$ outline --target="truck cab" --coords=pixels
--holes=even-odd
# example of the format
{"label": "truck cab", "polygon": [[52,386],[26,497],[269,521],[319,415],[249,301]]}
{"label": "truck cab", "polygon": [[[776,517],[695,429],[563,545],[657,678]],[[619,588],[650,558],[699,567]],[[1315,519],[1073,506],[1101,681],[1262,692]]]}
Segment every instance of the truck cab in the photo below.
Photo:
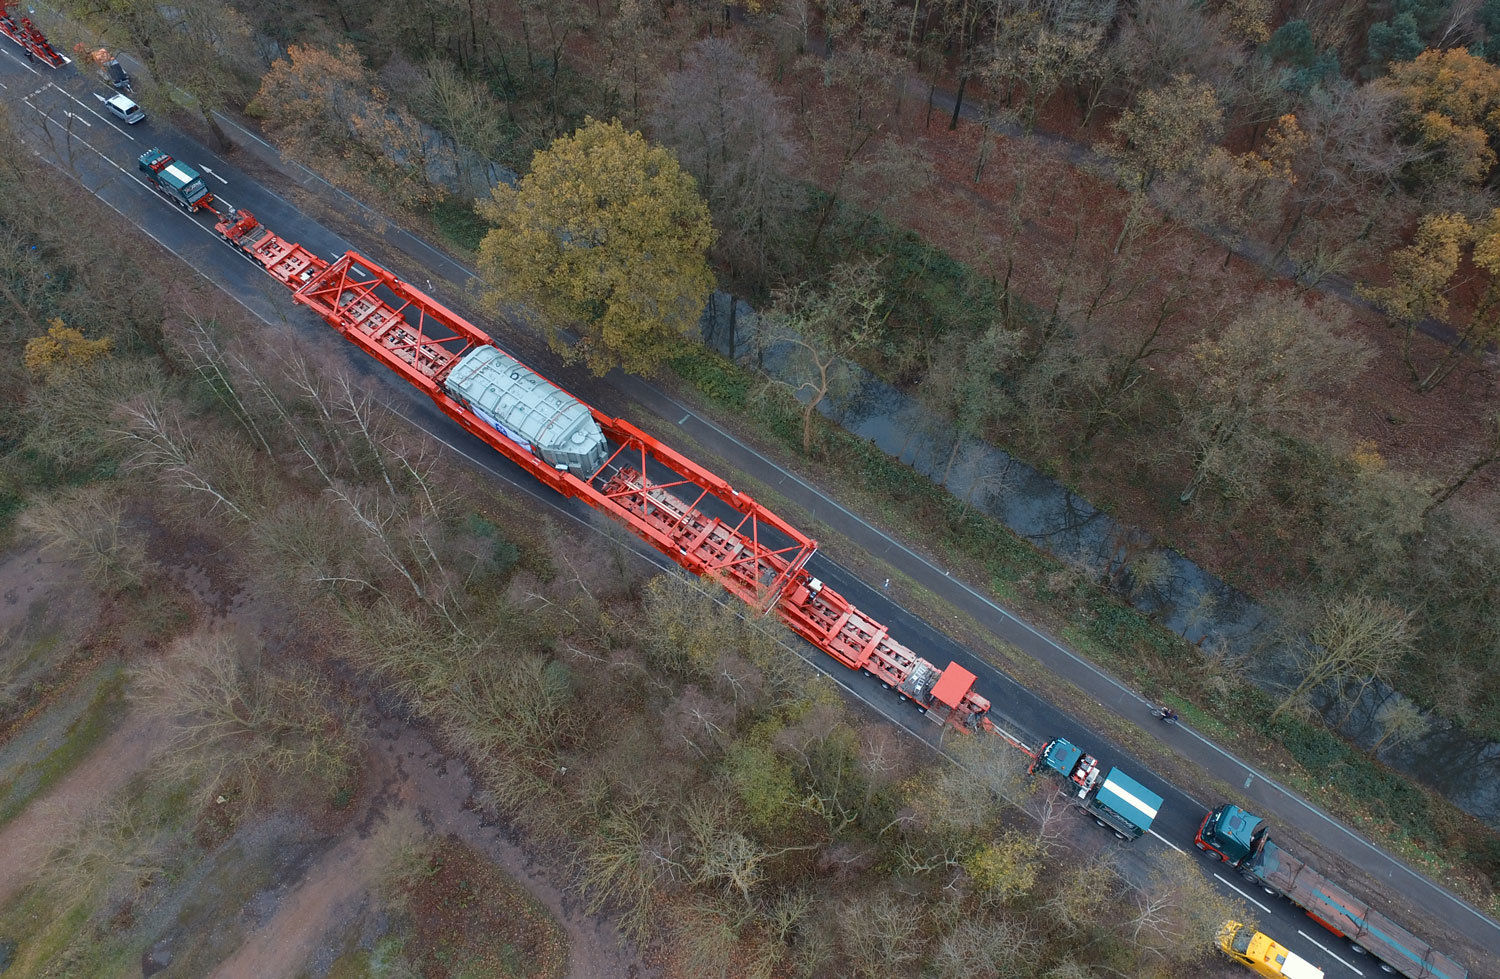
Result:
{"label": "truck cab", "polygon": [[1092,789],[1101,776],[1102,771],[1096,759],[1062,738],[1056,738],[1043,744],[1028,771],[1033,775],[1039,770],[1072,782],[1085,792]]}
{"label": "truck cab", "polygon": [[201,175],[193,168],[157,148],[153,148],[138,158],[138,168],[155,189],[188,211],[195,211],[201,208],[210,208],[214,200]]}
{"label": "truck cab", "polygon": [[1268,829],[1264,820],[1237,806],[1224,804],[1208,813],[1202,821],[1194,842],[1200,850],[1218,855],[1221,860],[1240,868],[1264,846],[1268,837]]}
{"label": "truck cab", "polygon": [[1229,957],[1242,964],[1258,975],[1276,979],[1324,979],[1324,972],[1266,935],[1236,921],[1224,922],[1218,936],[1218,945]]}

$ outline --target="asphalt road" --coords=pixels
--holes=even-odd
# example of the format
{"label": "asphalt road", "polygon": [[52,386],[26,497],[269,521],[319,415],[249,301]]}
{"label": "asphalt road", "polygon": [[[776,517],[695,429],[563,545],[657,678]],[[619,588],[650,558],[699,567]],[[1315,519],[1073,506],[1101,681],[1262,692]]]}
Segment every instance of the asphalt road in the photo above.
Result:
{"label": "asphalt road", "polygon": [[[344,356],[396,410],[491,473],[566,517],[589,523],[588,507],[553,495],[447,418],[427,399],[337,337],[314,315],[291,303],[288,291],[211,233],[212,220],[194,219],[156,195],[135,171],[135,157],[155,145],[206,172],[211,189],[226,202],[253,211],[266,226],[330,259],[351,248],[350,244],[182,132],[154,119],[129,127],[108,115],[97,97],[106,91],[69,67],[59,71],[28,65],[14,46],[0,38],[0,96],[11,103],[18,130],[30,148],[173,253],[276,332],[299,344],[319,344]],[[1188,850],[1199,819],[1212,802],[1155,777],[1143,763],[1062,709],[1045,701],[840,566],[835,555],[819,553],[808,569],[887,625],[901,641],[940,667],[952,659],[976,674],[978,688],[1004,717],[1034,737],[1065,737],[1097,756],[1106,767],[1119,766],[1166,799],[1151,836],[1119,850],[1126,873],[1142,874],[1151,854],[1169,847]],[[891,551],[918,578],[943,587],[945,575],[789,473],[784,472],[695,413],[637,379],[621,377],[603,385],[555,363],[534,362],[537,369],[590,398],[601,410],[628,418],[646,408],[792,495],[808,496],[812,512],[856,540],[869,539],[873,551]],[[1334,977],[1375,975],[1379,971],[1290,905],[1252,890],[1221,867],[1203,864],[1219,885],[1254,903],[1262,928]],[[1060,671],[1107,705],[1128,713],[1133,707],[1143,724],[1152,724],[1138,698],[1009,613],[951,578],[944,593],[978,609],[1000,635],[1046,662],[1064,654],[1073,665]],[[1364,843],[1372,857],[1390,862],[1383,873],[1409,894],[1425,888],[1420,900],[1493,955],[1500,955],[1500,926]],[[850,672],[807,647],[803,657],[881,713],[928,742],[936,740],[937,726],[871,679]],[[1249,768],[1189,731],[1163,728],[1157,733],[1190,758],[1203,742],[1209,768],[1235,782]],[[451,279],[462,286],[470,273],[426,244],[397,232],[394,247],[452,267]],[[1472,976],[1493,975],[1491,967],[1464,954]],[[1337,842],[1353,833],[1330,822],[1325,834]],[[371,258],[397,262],[401,256],[376,254]],[[1101,829],[1101,846],[1117,846]],[[490,328],[503,346],[506,331]],[[317,183],[309,172],[300,183]]]}

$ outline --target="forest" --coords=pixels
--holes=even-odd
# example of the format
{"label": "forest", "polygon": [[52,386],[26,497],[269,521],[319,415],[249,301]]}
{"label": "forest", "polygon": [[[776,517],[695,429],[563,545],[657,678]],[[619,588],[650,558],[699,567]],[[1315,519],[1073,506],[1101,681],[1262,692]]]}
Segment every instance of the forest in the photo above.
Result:
{"label": "forest", "polygon": [[[1377,677],[1474,735],[1500,736],[1500,390],[1500,209],[1494,195],[1500,128],[1500,0],[1233,0],[662,3],[553,0],[257,3],[76,0],[49,32],[131,51],[150,72],[139,101],[227,150],[235,140],[216,113],[248,119],[285,155],[472,257],[486,285],[476,305],[533,309],[554,351],[600,375],[614,367],[694,386],[816,472],[852,473],[879,492],[869,462],[812,409],[840,392],[854,363],[919,396],[957,431],[995,442],[1274,607],[1309,650],[1301,679],[1274,699],[1244,693],[1244,665],[1192,650],[1211,682],[1185,684],[1176,653],[1124,664],[1206,711],[1248,709],[1263,735],[1371,763],[1321,732],[1310,693],[1355,694]],[[678,974],[858,974],[1205,975],[1208,939],[1231,909],[1193,870],[1166,861],[1138,891],[1097,859],[1081,863],[1047,799],[981,746],[952,748],[985,782],[922,754],[808,679],[784,636],[744,619],[704,586],[645,568],[612,531],[583,534],[482,485],[396,423],[327,350],[290,354],[256,343],[241,314],[114,251],[83,204],[65,199],[24,159],[4,163],[5,457],[0,506],[10,559],[61,561],[84,613],[70,624],[42,602],[8,625],[0,724],[7,739],[70,699],[83,711],[63,744],[0,795],[0,830],[124,717],[156,719],[160,754],[38,864],[40,881],[0,915],[0,951],[40,975],[100,971],[147,954],[168,920],[191,928],[195,867],[299,811],[336,841],[374,810],[383,719],[411,720],[468,765],[483,809],[553,856],[555,876]],[[434,956],[437,922],[412,895],[479,857],[391,813],[359,859],[389,929],[352,974],[462,974]],[[1443,860],[1476,900],[1494,899],[1495,834],[1403,785],[1360,827]],[[686,340],[715,285],[759,307],[768,337],[797,348],[807,383],[777,385],[714,362]],[[555,242],[573,223],[578,169],[597,200],[649,193],[662,209],[622,208],[590,243],[612,278],[591,292]],[[577,935],[534,908],[535,928],[468,955],[517,975],[554,974]],[[1002,552],[965,510],[906,489],[908,531],[961,554],[960,538]],[[1113,568],[1031,571],[1018,581],[1047,617],[1093,603]],[[1417,738],[1430,721],[1411,711],[1391,718],[1387,739]],[[38,222],[32,199],[71,220]]]}

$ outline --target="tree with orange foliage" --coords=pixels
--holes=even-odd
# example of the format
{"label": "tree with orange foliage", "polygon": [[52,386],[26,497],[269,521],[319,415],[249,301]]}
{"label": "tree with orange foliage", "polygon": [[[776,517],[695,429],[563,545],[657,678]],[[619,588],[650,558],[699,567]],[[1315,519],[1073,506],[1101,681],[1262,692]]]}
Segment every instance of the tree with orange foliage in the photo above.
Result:
{"label": "tree with orange foliage", "polygon": [[323,164],[338,175],[368,181],[381,188],[394,189],[402,203],[411,204],[425,200],[429,190],[425,182],[426,149],[420,124],[404,110],[394,106],[352,45],[343,44],[332,50],[297,44],[289,46],[286,57],[277,59],[262,79],[259,90],[247,108],[266,121],[267,128],[287,155],[302,162]]}
{"label": "tree with orange foliage", "polygon": [[[1500,339],[1500,208],[1476,226],[1458,213],[1432,215],[1422,220],[1411,243],[1391,255],[1392,283],[1382,287],[1365,287],[1360,291],[1404,327],[1402,354],[1409,374],[1419,393],[1433,390],[1457,369],[1466,355],[1477,355]],[[1424,371],[1418,365],[1413,342],[1418,325],[1430,317],[1452,328],[1457,338],[1437,361]],[[1472,309],[1460,319],[1450,315],[1449,294],[1459,286],[1465,261],[1488,280]]]}
{"label": "tree with orange foliage", "polygon": [[99,358],[108,354],[112,346],[112,340],[106,337],[94,340],[86,339],[79,329],[66,326],[60,318],[49,320],[49,330],[45,335],[31,338],[24,347],[23,362],[29,371],[49,381],[61,375],[86,366]]}
{"label": "tree with orange foliage", "polygon": [[1481,184],[1494,167],[1497,159],[1492,142],[1500,137],[1500,68],[1458,47],[1443,51],[1427,50],[1411,61],[1391,65],[1389,78],[1384,82],[1396,91],[1405,105],[1403,127],[1407,137],[1427,152],[1409,168],[1413,177],[1424,182],[1453,181],[1466,184]]}

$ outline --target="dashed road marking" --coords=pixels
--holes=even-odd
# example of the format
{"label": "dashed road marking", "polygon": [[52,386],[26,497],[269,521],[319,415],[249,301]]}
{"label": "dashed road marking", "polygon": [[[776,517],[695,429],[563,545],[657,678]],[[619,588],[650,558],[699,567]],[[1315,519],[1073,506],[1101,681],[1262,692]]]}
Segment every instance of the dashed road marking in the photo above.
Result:
{"label": "dashed road marking", "polygon": [[1363,976],[1364,974],[1362,971],[1307,934],[1303,931],[1299,929],[1298,934],[1342,964],[1358,975]]}
{"label": "dashed road marking", "polygon": [[1245,891],[1228,880],[1218,873],[1214,873],[1213,876],[1226,886],[1233,890],[1268,914],[1273,914],[1272,909],[1265,905]]}

